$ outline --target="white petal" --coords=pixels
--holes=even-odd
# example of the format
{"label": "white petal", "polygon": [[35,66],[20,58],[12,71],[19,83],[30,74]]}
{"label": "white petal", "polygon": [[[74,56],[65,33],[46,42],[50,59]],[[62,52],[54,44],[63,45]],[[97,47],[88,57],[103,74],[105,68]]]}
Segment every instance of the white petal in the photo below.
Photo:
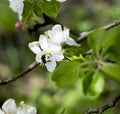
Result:
{"label": "white petal", "polygon": [[51,60],[51,61],[46,63],[45,65],[48,71],[50,72],[54,71],[54,70],[56,66],[56,64],[55,60]]}
{"label": "white petal", "polygon": [[63,42],[63,33],[61,25],[57,24],[58,25],[54,25],[51,31],[51,39],[55,40],[54,41],[54,42],[59,43]]}
{"label": "white petal", "polygon": [[20,107],[18,108],[17,109],[17,113],[15,114],[26,114],[25,111],[26,110],[24,110]]}
{"label": "white petal", "polygon": [[55,1],[62,2],[67,1],[65,0],[57,0]]}
{"label": "white petal", "polygon": [[28,114],[36,114],[37,112],[36,108],[31,106],[30,106],[27,111]]}
{"label": "white petal", "polygon": [[50,50],[53,52],[59,52],[61,50],[62,46],[59,44],[52,42],[50,42],[49,45]]}
{"label": "white petal", "polygon": [[62,29],[61,25],[58,25],[58,24],[54,26],[53,27],[51,31],[50,30],[47,32],[49,37],[50,37],[51,41],[52,41],[56,43],[62,43],[64,38]]}
{"label": "white petal", "polygon": [[44,51],[48,50],[48,43],[47,39],[44,35],[40,35],[39,40],[39,42],[41,47]]}
{"label": "white petal", "polygon": [[39,42],[38,41],[34,41],[34,42],[28,44],[28,45],[32,52],[36,54],[40,53],[41,49],[40,51]]}
{"label": "white petal", "polygon": [[81,46],[75,42],[72,38],[68,37],[66,41],[67,44],[71,46]]}
{"label": "white petal", "polygon": [[62,29],[61,25],[57,24],[53,26],[51,31],[55,33],[57,32],[61,32],[62,30]]}
{"label": "white petal", "polygon": [[0,114],[5,114],[5,112],[3,112],[0,108]]}
{"label": "white petal", "polygon": [[39,53],[37,54],[35,60],[36,58],[36,62],[41,63],[42,63],[42,59],[41,58],[43,54],[41,53]]}
{"label": "white petal", "polygon": [[73,39],[69,37],[69,29],[65,29],[63,32],[65,39],[65,41],[68,45],[73,46],[80,46],[80,45],[76,43]]}
{"label": "white petal", "polygon": [[8,114],[16,114],[16,110],[17,110],[16,104],[14,99],[8,99],[2,106],[3,111],[7,112],[5,113]]}
{"label": "white petal", "polygon": [[66,41],[66,37],[64,37],[63,31],[56,33],[55,40],[56,43],[60,43],[60,44]]}
{"label": "white petal", "polygon": [[63,31],[64,37],[68,37],[69,35],[69,29],[66,29]]}
{"label": "white petal", "polygon": [[10,4],[10,8],[15,12],[18,13],[20,21],[22,18],[22,16],[24,5],[23,1],[25,0],[9,0]]}
{"label": "white petal", "polygon": [[61,53],[55,53],[52,55],[56,61],[62,61],[60,60],[64,59],[64,55]]}

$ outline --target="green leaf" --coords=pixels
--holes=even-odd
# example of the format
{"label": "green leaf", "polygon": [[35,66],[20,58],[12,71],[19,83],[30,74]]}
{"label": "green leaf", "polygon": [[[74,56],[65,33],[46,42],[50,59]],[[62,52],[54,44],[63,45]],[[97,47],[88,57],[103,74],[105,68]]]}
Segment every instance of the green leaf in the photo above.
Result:
{"label": "green leaf", "polygon": [[25,23],[29,20],[30,20],[31,17],[33,13],[33,7],[32,3],[25,1],[24,2],[24,7],[23,11],[22,18],[23,23]]}
{"label": "green leaf", "polygon": [[72,82],[75,82],[79,74],[80,62],[78,61],[63,61],[55,70],[52,74],[52,80],[55,81],[57,86],[61,87],[65,87],[70,85],[74,83]]}
{"label": "green leaf", "polygon": [[1,14],[0,19],[0,31],[3,30],[11,32],[16,32],[15,27],[14,27],[16,22],[18,19],[18,14],[14,12],[13,12],[11,8],[9,8],[9,5],[7,0],[1,0],[0,7],[0,16]]}
{"label": "green leaf", "polygon": [[82,82],[83,86],[83,91],[85,95],[86,95],[89,89],[89,87],[91,84],[94,72],[88,72],[83,78],[83,84]]}
{"label": "green leaf", "polygon": [[102,74],[99,72],[95,72],[95,73],[91,71],[92,72],[88,72],[87,75],[86,74],[83,78],[82,86],[83,84],[83,93],[87,96],[93,97],[94,96],[95,97],[100,95],[104,88],[105,82],[105,81]]}
{"label": "green leaf", "polygon": [[111,48],[109,47],[114,46],[117,45],[115,44],[120,42],[117,42],[119,40],[120,41],[120,37],[119,39],[120,33],[120,26],[116,26],[118,27],[113,28],[106,32],[105,39],[104,37],[103,47],[106,49]]}
{"label": "green leaf", "polygon": [[105,73],[106,74],[108,74],[106,75],[113,79],[119,82],[120,82],[120,66],[116,64],[112,63],[104,63],[102,67],[101,65],[101,71]]}
{"label": "green leaf", "polygon": [[39,2],[41,3],[39,4],[42,11],[44,13],[48,16],[53,17],[57,18],[55,17],[57,17],[57,13],[58,9],[56,2],[54,1],[49,2],[45,0],[41,1],[43,2]]}
{"label": "green leaf", "polygon": [[105,37],[103,45],[104,49],[108,50],[107,51],[108,59],[112,61],[116,62],[120,64],[120,26],[119,26],[117,27],[116,27],[108,31],[107,32],[106,36]]}
{"label": "green leaf", "polygon": [[77,61],[84,62],[85,60],[85,58],[81,55],[77,56],[75,56],[69,57],[69,60],[73,61]]}
{"label": "green leaf", "polygon": [[84,42],[83,40],[80,44],[82,45],[80,47],[72,46],[65,45],[65,52],[66,56],[71,57],[72,55],[79,56],[81,54],[79,53],[84,54],[89,50],[89,48],[87,44],[86,39]]}
{"label": "green leaf", "polygon": [[89,35],[87,40],[89,47],[93,49],[93,52],[94,50],[97,55],[98,55],[102,48],[102,45],[105,34],[105,29],[101,28],[99,29],[94,30],[90,35]]}
{"label": "green leaf", "polygon": [[34,5],[34,13],[39,17],[41,17],[43,12],[42,11],[40,7],[41,2],[40,4],[40,2],[35,2]]}

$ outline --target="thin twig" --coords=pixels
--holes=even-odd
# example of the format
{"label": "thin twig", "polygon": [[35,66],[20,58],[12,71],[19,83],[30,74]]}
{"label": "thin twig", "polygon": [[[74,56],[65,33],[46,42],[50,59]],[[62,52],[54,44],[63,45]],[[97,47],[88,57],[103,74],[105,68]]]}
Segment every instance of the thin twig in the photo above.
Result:
{"label": "thin twig", "polygon": [[88,110],[87,110],[85,114],[90,114],[94,113],[101,114],[105,111],[113,107],[115,107],[115,106],[120,99],[120,94],[114,98],[111,102],[105,105],[100,108],[91,108]]}
{"label": "thin twig", "polygon": [[24,74],[26,74],[35,68],[38,64],[39,63],[34,62],[33,63],[29,65],[26,69],[16,75],[4,80],[0,80],[0,85],[5,85],[14,81],[17,80],[17,79],[22,77],[26,75]]}
{"label": "thin twig", "polygon": [[[111,29],[119,25],[120,25],[120,20],[119,20],[117,21],[116,21],[107,25],[102,27],[102,29],[103,27],[106,31]],[[86,39],[87,37],[93,30],[92,31],[86,32],[81,33],[80,36],[76,41],[78,43]]]}

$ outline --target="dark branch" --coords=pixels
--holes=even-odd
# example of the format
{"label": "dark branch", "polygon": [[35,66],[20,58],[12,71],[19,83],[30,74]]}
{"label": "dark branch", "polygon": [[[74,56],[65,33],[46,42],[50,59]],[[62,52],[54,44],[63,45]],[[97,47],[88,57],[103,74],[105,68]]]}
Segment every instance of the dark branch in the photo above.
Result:
{"label": "dark branch", "polygon": [[[55,20],[51,18],[44,14],[43,13],[43,17],[45,22],[42,24],[38,24],[34,25],[32,29],[28,29],[29,33],[31,33],[42,27],[44,27],[51,24],[53,25],[58,24],[62,25],[63,28],[64,26],[59,22],[58,22]],[[79,33],[73,30],[70,30],[71,33],[77,36],[79,36]]]}
{"label": "dark branch", "polygon": [[28,29],[29,32],[31,33],[42,27],[46,26],[50,24],[60,24],[49,17],[44,14],[43,13],[44,23],[40,24],[38,24],[34,25],[32,29]]}
{"label": "dark branch", "polygon": [[88,110],[87,110],[85,114],[89,114],[96,113],[101,114],[105,111],[113,107],[115,107],[115,106],[120,99],[120,94],[114,98],[111,102],[100,108],[91,108]]}
{"label": "dark branch", "polygon": [[17,80],[17,79],[22,77],[26,75],[24,74],[26,74],[35,68],[38,64],[39,63],[34,62],[30,65],[24,70],[16,75],[4,80],[0,80],[0,85],[5,85],[14,81]]}
{"label": "dark branch", "polygon": [[[43,24],[37,24],[32,27],[34,28],[27,30],[31,33],[35,31],[40,28],[50,24],[55,25],[55,24],[59,24],[63,26],[63,25],[55,20],[53,20],[53,19],[49,17],[44,14],[43,13],[43,17],[45,21]],[[80,34],[80,33],[73,30],[70,30],[71,33],[79,37],[76,41],[78,43],[87,38],[87,36],[93,31],[84,32]],[[120,25],[120,20],[119,20],[117,21],[116,21],[105,26],[102,27],[106,30],[106,31],[116,26]]]}
{"label": "dark branch", "polygon": [[[105,26],[102,27],[106,30],[106,31],[115,27],[119,25],[120,25],[120,20],[116,21]],[[84,32],[80,34],[80,37],[75,41],[78,43],[86,39],[87,37],[92,31],[88,31],[90,32]]]}

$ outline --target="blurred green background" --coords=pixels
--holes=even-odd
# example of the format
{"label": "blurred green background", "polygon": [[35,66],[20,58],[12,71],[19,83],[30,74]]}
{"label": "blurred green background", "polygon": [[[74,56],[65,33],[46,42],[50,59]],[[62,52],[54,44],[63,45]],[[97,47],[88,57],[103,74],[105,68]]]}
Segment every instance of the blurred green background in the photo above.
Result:
{"label": "blurred green background", "polygon": [[[5,100],[9,98],[14,98],[18,104],[23,99],[27,105],[28,104],[36,106],[39,114],[78,114],[84,114],[85,111],[91,107],[99,107],[109,102],[118,93],[120,89],[117,83],[109,79],[107,81],[104,92],[98,97],[91,98],[86,96],[82,93],[81,82],[80,77],[76,82],[76,83],[71,86],[67,88],[57,88],[51,80],[50,74],[43,68],[37,67],[32,71],[22,78],[16,81],[4,86],[0,86],[0,105],[2,105]],[[13,13],[11,9],[9,8],[9,4],[8,0],[1,0],[0,5],[0,80],[8,78],[26,68],[30,64],[34,61],[35,55],[30,51],[28,47],[28,43],[33,41],[38,40],[38,36],[41,32],[41,30],[36,32],[31,35],[29,33],[27,30],[19,31],[15,30],[15,24],[17,20],[17,14]],[[92,30],[94,28],[100,27],[105,25],[116,20],[120,19],[120,0],[67,0],[66,2],[62,3],[61,7],[59,11],[58,16],[56,20],[67,26],[71,29],[81,32]],[[103,114],[116,114],[120,113],[120,104],[118,103],[116,107],[108,110]]]}

